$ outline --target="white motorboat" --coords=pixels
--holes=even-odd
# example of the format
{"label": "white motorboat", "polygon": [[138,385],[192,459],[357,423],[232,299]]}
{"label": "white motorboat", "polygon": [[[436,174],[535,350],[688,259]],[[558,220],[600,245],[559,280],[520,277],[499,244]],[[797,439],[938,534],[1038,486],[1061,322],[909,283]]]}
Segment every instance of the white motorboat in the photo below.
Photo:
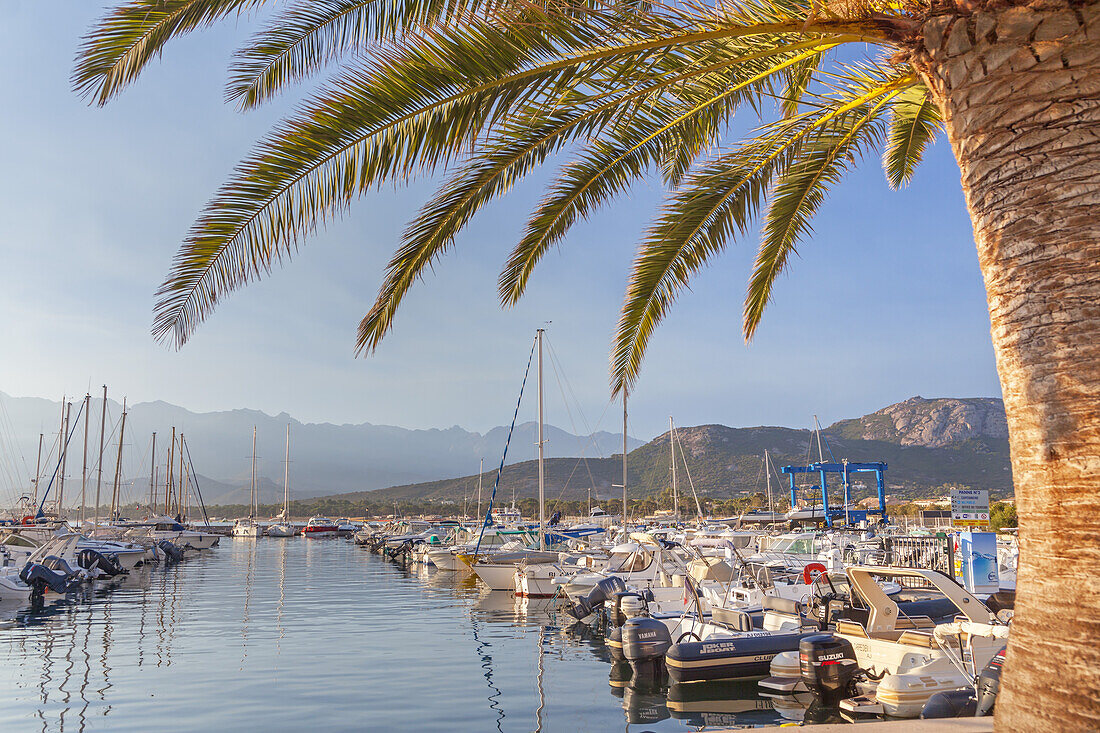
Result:
{"label": "white motorboat", "polygon": [[256,538],[262,536],[263,532],[263,527],[250,518],[237,519],[232,530],[232,536],[240,538]]}
{"label": "white motorboat", "polygon": [[[906,718],[918,717],[931,695],[971,685],[976,674],[1004,647],[1008,629],[987,606],[948,577],[931,570],[898,567],[856,566],[845,569],[849,585],[866,609],[857,617],[841,617],[835,624],[835,634],[824,641],[851,677],[851,682],[860,695],[838,701],[841,710],[853,713],[869,713]],[[950,613],[937,615],[962,619],[938,625],[932,617],[902,610],[879,581],[883,579],[914,581],[933,590]],[[791,674],[800,667],[799,651],[776,656],[772,663],[772,677],[762,683],[773,689],[783,688],[782,679],[790,677],[787,687],[795,691],[802,680]],[[873,670],[875,676],[860,670]]]}

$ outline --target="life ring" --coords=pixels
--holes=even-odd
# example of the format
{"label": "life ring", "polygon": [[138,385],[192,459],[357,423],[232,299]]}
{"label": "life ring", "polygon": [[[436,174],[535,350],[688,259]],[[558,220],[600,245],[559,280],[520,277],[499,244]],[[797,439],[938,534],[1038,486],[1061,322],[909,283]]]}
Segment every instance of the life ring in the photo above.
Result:
{"label": "life ring", "polygon": [[820,563],[808,563],[804,568],[803,575],[804,582],[807,584],[811,584],[818,575],[827,574],[828,570],[826,566]]}
{"label": "life ring", "polygon": [[27,515],[22,518],[21,523],[24,526],[32,526],[34,523],[34,515]]}

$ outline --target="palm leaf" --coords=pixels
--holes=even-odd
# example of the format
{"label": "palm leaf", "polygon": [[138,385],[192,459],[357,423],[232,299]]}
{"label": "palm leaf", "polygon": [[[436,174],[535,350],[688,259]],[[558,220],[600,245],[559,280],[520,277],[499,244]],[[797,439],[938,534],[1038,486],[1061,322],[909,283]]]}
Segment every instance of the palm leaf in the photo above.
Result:
{"label": "palm leaf", "polygon": [[123,88],[134,81],[151,59],[158,57],[166,44],[172,39],[197,29],[206,27],[230,15],[243,13],[269,0],[129,0],[102,19],[84,37],[78,53],[77,62],[71,82],[80,95],[92,99],[101,107]]}
{"label": "palm leaf", "polygon": [[922,83],[900,92],[890,105],[891,115],[889,133],[883,159],[884,168],[890,185],[896,189],[908,183],[921,159],[928,144],[934,137],[940,126],[940,119],[938,111],[931,99],[927,89]]}
{"label": "palm leaf", "polygon": [[746,340],[750,340],[754,334],[770,297],[775,280],[785,267],[799,240],[810,231],[810,220],[822,203],[829,188],[837,183],[866,145],[878,147],[882,134],[879,126],[885,105],[903,89],[915,83],[913,76],[902,76],[859,90],[859,94],[841,104],[827,125],[818,126],[814,136],[793,165],[777,180],[767,215],[763,236],[750,279],[744,307],[743,327]]}

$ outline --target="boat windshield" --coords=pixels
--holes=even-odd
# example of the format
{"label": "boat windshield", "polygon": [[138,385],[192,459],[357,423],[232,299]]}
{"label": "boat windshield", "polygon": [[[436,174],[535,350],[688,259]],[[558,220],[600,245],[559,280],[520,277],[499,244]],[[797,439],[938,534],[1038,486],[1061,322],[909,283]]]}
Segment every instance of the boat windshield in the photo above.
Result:
{"label": "boat windshield", "polygon": [[644,571],[649,567],[653,560],[652,555],[647,551],[642,550],[629,553],[615,554],[611,558],[606,569],[607,572],[614,572],[631,573]]}

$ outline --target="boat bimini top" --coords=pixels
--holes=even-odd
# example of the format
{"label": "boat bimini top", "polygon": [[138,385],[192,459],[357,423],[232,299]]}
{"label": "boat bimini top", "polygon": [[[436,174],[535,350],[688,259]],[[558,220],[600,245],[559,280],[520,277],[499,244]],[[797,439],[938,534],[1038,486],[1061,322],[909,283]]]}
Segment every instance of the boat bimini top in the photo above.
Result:
{"label": "boat bimini top", "polygon": [[997,618],[982,602],[951,579],[937,571],[913,568],[873,566],[852,566],[844,570],[850,584],[867,604],[870,609],[865,631],[870,635],[896,630],[899,613],[898,604],[884,592],[875,578],[887,578],[891,579],[908,578],[919,579],[932,586],[954,604],[967,621],[980,625],[999,625]]}

